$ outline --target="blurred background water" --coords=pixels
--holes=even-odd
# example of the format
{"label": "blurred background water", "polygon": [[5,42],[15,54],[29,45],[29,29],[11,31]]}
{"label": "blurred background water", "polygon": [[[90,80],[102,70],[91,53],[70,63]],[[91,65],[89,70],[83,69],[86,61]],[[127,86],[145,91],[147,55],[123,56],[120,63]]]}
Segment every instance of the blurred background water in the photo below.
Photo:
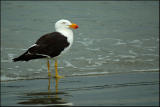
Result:
{"label": "blurred background water", "polygon": [[[52,1],[54,2],[48,1],[39,2],[35,1],[2,1],[1,4],[1,80],[4,81],[22,79],[47,78],[47,68],[45,59],[40,59],[27,62],[19,62],[13,63],[12,60],[13,58],[18,56],[25,52],[29,47],[35,43],[38,38],[44,34],[54,31],[54,23],[60,19],[67,19],[79,25],[79,29],[74,31],[74,43],[70,51],[61,57],[59,58],[58,67],[60,75],[69,76],[77,76],[102,75],[112,73],[145,72],[154,72],[159,71],[159,36],[159,8],[158,1],[119,1],[121,2],[112,1]],[[51,70],[54,71],[54,65],[52,60]]]}

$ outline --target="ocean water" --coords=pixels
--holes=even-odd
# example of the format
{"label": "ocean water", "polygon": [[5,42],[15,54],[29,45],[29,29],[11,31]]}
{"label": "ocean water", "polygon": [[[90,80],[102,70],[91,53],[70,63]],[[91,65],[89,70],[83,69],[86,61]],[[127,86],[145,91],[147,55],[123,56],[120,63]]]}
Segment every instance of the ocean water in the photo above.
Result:
{"label": "ocean water", "polygon": [[[158,1],[79,1],[2,1],[1,4],[1,102],[3,106],[40,105],[46,106],[50,105],[54,106],[59,105],[69,105],[67,106],[76,105],[81,106],[86,105],[93,106],[108,105],[119,106],[132,105],[155,106],[159,105],[159,26],[159,5]],[[74,42],[69,52],[58,58],[58,73],[66,78],[57,80],[48,78],[46,59],[39,59],[26,62],[13,62],[12,59],[22,54],[32,45],[36,42],[36,40],[44,34],[54,31],[54,23],[60,19],[67,19],[79,25],[79,29],[73,30],[74,34]],[[51,71],[54,76],[54,60],[51,60]]]}
{"label": "ocean water", "polygon": [[[25,52],[30,46],[34,44],[37,39],[44,34],[54,31],[54,23],[60,19],[67,19],[79,25],[79,29],[74,30],[74,42],[69,52],[62,56],[58,60],[58,69],[60,74],[66,77],[75,76],[81,76],[104,75],[115,73],[150,72],[159,72],[159,36],[159,18],[158,1],[122,1],[118,2],[114,1],[66,1],[47,1],[43,2],[31,1],[2,1],[1,4],[1,81],[8,81],[13,80],[26,79],[47,78],[47,72],[46,59],[40,59],[27,62],[12,62],[13,58],[18,56]],[[54,59],[51,62],[51,70],[54,75]]]}

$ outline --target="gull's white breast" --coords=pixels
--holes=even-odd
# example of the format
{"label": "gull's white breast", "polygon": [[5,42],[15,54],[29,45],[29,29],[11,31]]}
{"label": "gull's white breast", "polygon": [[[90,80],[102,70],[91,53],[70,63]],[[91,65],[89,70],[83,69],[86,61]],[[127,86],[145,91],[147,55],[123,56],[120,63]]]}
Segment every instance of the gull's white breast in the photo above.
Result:
{"label": "gull's white breast", "polygon": [[73,34],[72,30],[68,29],[61,29],[56,31],[59,32],[66,37],[67,37],[67,41],[69,42],[69,46],[64,49],[64,51],[62,51],[62,54],[67,52],[69,50],[73,43]]}

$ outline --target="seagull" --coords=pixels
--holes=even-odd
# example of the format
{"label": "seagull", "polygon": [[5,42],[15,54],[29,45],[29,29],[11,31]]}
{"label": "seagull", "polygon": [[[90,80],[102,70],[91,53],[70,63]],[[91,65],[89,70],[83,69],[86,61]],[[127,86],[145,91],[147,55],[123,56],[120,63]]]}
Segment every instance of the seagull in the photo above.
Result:
{"label": "seagull", "polygon": [[54,64],[55,70],[55,78],[60,78],[63,76],[60,76],[59,77],[57,68],[58,62],[57,60],[59,56],[69,50],[72,45],[73,41],[73,31],[70,29],[76,29],[80,26],[76,25],[78,24],[72,23],[68,20],[62,19],[55,23],[55,32],[49,33],[42,36],[36,41],[36,43],[29,47],[29,49],[21,55],[20,56],[13,59],[14,62],[21,61],[29,61],[29,60],[45,58],[47,59],[48,75],[49,76],[51,76],[50,67],[49,59],[54,59],[55,61],[55,66]]}

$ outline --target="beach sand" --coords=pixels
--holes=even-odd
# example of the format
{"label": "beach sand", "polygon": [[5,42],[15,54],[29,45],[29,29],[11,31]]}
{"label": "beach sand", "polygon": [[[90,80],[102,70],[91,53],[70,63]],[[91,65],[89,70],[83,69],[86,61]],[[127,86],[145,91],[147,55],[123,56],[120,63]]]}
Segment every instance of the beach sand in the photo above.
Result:
{"label": "beach sand", "polygon": [[109,74],[101,75],[79,76],[71,76],[65,77],[61,79],[48,78],[44,79],[22,80],[11,81],[1,82],[1,106],[12,106],[37,105],[50,106],[50,105],[54,106],[58,105],[75,106],[111,106],[129,105],[158,106],[159,100],[159,93],[158,80],[157,80],[159,72],[138,72],[134,73],[125,73]]}

